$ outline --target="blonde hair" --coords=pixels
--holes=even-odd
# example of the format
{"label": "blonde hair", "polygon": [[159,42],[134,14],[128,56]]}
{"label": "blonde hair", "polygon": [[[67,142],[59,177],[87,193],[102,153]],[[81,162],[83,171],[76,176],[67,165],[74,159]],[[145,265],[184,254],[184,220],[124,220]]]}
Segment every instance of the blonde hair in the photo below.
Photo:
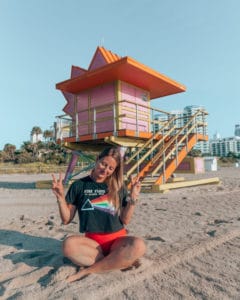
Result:
{"label": "blonde hair", "polygon": [[111,176],[110,176],[106,179],[106,183],[108,187],[108,193],[111,200],[115,208],[118,210],[120,207],[119,191],[123,186],[123,162],[120,151],[118,148],[114,147],[110,147],[105,149],[99,154],[98,159],[99,160],[107,156],[110,156],[116,161],[117,165],[114,171]]}

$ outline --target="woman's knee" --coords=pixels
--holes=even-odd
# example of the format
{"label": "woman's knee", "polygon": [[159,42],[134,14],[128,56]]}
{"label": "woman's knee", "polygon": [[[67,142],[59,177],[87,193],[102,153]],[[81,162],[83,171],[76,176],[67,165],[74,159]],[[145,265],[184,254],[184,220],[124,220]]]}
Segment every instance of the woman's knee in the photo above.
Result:
{"label": "woman's knee", "polygon": [[142,239],[137,237],[133,237],[131,241],[131,244],[132,252],[135,256],[139,258],[144,255],[146,251],[146,247],[145,243]]}
{"label": "woman's knee", "polygon": [[68,257],[72,255],[74,252],[76,248],[78,243],[79,243],[79,238],[81,237],[75,236],[70,236],[68,237],[64,240],[62,245],[62,249],[64,256]]}

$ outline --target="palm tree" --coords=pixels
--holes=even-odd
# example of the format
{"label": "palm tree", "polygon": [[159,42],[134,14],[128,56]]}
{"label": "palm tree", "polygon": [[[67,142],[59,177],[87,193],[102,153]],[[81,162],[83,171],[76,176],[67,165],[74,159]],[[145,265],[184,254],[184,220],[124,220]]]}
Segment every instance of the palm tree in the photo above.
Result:
{"label": "palm tree", "polygon": [[29,141],[23,142],[23,145],[21,146],[21,150],[25,151],[29,153],[31,153],[32,157],[35,158],[37,157],[38,147],[38,143],[32,143]]}
{"label": "palm tree", "polygon": [[40,141],[39,140],[38,138],[39,134],[42,134],[42,131],[40,127],[36,126],[34,126],[31,131],[31,136],[34,137],[32,136],[36,135],[36,142]]}
{"label": "palm tree", "polygon": [[46,142],[47,140],[50,141],[53,136],[53,131],[51,130],[45,130],[43,133],[43,135]]}
{"label": "palm tree", "polygon": [[8,144],[5,144],[3,151],[6,153],[8,161],[9,160],[14,160],[15,156],[16,146],[12,144],[6,143]]}

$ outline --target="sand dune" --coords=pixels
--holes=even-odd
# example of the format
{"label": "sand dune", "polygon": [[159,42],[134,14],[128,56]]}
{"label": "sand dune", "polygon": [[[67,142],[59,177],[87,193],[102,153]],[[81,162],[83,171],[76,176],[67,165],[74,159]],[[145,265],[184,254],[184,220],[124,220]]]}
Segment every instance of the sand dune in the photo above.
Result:
{"label": "sand dune", "polygon": [[78,223],[77,218],[70,224],[64,227],[61,223],[55,199],[50,190],[42,190],[34,189],[34,182],[40,180],[51,179],[50,175],[0,175],[0,299],[120,299],[240,299],[240,287],[239,283],[240,259],[240,168],[223,168],[216,172],[210,172],[199,175],[183,175],[187,178],[208,177],[218,177],[222,180],[220,185],[206,185],[173,190],[165,194],[141,194],[140,202],[136,209],[134,217],[128,228],[130,234],[143,237],[147,245],[147,254],[141,259],[139,267],[123,271],[114,271],[103,274],[94,274],[71,284],[66,283],[65,278],[76,271],[76,267],[63,257],[61,251],[61,242],[67,235],[78,232]]}

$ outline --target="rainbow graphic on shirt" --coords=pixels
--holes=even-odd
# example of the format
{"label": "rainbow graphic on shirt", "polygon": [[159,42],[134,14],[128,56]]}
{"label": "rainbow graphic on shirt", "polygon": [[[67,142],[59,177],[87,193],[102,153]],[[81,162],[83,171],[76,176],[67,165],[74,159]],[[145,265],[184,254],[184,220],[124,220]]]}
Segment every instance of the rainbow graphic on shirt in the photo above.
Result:
{"label": "rainbow graphic on shirt", "polygon": [[95,209],[100,210],[113,215],[115,214],[115,208],[108,200],[108,195],[106,194],[91,200],[86,200],[86,201],[82,207],[81,211],[82,210],[93,210]]}

